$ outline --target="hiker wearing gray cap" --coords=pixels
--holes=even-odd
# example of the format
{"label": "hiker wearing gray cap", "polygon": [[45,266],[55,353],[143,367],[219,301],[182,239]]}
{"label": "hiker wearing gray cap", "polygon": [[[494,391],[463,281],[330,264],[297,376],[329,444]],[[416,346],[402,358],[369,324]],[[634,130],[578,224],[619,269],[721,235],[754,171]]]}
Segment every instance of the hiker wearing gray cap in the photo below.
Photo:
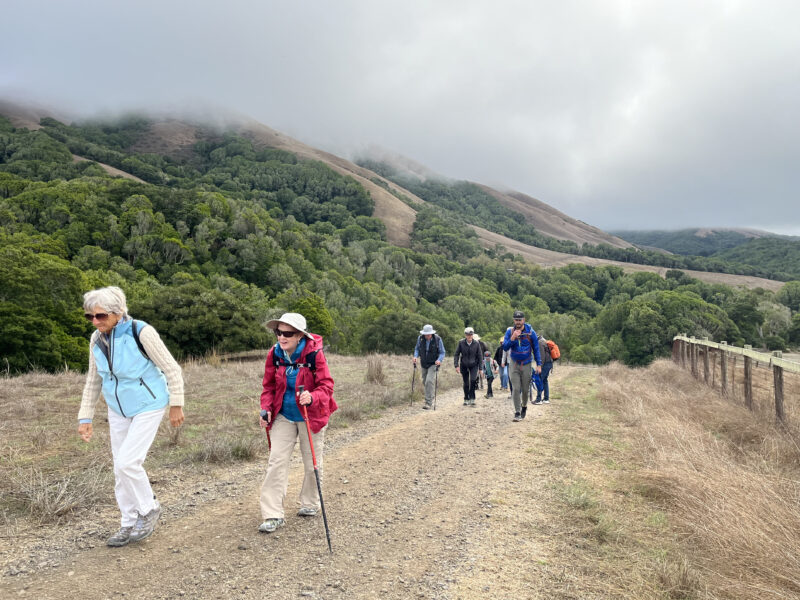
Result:
{"label": "hiker wearing gray cap", "polygon": [[458,344],[454,357],[454,363],[456,370],[461,373],[463,382],[464,398],[464,406],[475,406],[475,393],[477,386],[478,371],[483,361],[483,354],[479,342],[474,339],[474,328],[468,327],[464,330],[465,336]]}
{"label": "hiker wearing gray cap", "polygon": [[431,408],[433,402],[435,390],[435,372],[444,359],[445,355],[445,350],[441,337],[437,335],[432,325],[426,324],[421,331],[414,349],[413,360],[413,364],[416,366],[418,359],[420,363],[422,380],[425,393],[425,401],[422,408],[426,410]]}
{"label": "hiker wearing gray cap", "polygon": [[[530,385],[533,369],[537,373],[541,372],[541,358],[537,338],[537,334],[529,324],[525,323],[525,314],[518,310],[513,313],[514,326],[508,328],[504,337],[503,348],[509,352],[509,377],[512,388],[512,396],[515,410],[514,421],[519,421],[525,418],[529,399]],[[535,368],[533,363],[535,358]]]}

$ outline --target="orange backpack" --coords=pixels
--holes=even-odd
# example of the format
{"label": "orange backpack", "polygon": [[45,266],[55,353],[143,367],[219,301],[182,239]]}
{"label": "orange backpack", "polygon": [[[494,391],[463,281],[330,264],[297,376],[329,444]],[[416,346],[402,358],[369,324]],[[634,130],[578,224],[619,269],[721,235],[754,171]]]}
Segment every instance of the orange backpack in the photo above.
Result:
{"label": "orange backpack", "polygon": [[558,360],[561,356],[559,347],[555,342],[551,340],[547,340],[546,342],[551,359],[554,361]]}

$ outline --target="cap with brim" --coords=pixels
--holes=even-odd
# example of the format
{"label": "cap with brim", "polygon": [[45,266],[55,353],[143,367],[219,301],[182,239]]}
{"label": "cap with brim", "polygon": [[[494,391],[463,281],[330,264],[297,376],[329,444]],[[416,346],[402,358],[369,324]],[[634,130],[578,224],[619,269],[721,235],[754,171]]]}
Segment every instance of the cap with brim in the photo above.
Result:
{"label": "cap with brim", "polygon": [[466,327],[464,331],[465,334],[474,334],[474,329],[471,327]]}
{"label": "cap with brim", "polygon": [[436,332],[430,324],[426,324],[420,332],[420,334],[425,335],[435,334]]}
{"label": "cap with brim", "polygon": [[518,310],[513,313],[513,318],[516,319],[520,319],[525,318],[525,316],[523,312]]}
{"label": "cap with brim", "polygon": [[267,328],[273,330],[277,329],[279,324],[283,323],[292,327],[300,332],[309,339],[313,339],[313,337],[310,333],[306,331],[307,327],[307,323],[305,317],[298,313],[285,313],[278,319],[270,320],[266,325]]}

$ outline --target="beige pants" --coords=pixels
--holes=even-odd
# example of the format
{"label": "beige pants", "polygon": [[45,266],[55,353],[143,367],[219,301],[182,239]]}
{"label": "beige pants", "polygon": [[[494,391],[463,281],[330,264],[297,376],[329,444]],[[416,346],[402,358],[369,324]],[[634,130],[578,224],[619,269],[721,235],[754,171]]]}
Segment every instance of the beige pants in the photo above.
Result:
{"label": "beige pants", "polygon": [[[261,488],[260,503],[262,519],[284,518],[284,500],[287,492],[290,462],[295,443],[299,439],[305,474],[300,494],[300,508],[321,508],[305,421],[293,422],[279,414],[274,421],[270,432],[272,445],[266,475]],[[321,483],[325,427],[312,437]]]}

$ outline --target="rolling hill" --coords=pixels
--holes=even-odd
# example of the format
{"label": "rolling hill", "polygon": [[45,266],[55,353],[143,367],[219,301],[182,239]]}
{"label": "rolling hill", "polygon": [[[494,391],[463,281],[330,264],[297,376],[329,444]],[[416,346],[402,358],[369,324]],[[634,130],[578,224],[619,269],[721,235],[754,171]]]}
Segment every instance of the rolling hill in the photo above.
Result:
{"label": "rolling hill", "polygon": [[[128,149],[132,152],[161,155],[177,159],[188,157],[197,141],[220,135],[224,131],[231,131],[252,141],[256,147],[277,149],[289,152],[300,158],[321,162],[336,172],[353,178],[368,191],[374,202],[373,216],[385,223],[387,242],[408,248],[417,212],[413,205],[425,205],[425,200],[405,187],[375,171],[333,154],[310,146],[249,118],[236,115],[229,115],[210,124],[190,119],[165,116],[152,119],[146,129]],[[469,184],[495,200],[503,207],[523,216],[527,224],[544,237],[581,246],[603,244],[620,249],[630,249],[636,241],[613,235],[569,216],[541,201],[522,193],[509,190],[502,191],[483,184]],[[630,272],[650,271],[663,275],[667,268],[561,252],[533,246],[479,226],[472,225],[483,248],[493,248],[499,245],[518,253],[527,260],[544,267],[578,263],[592,265],[616,265]],[[62,114],[39,106],[0,101],[0,113],[8,118],[14,126],[37,130],[41,118],[48,117],[69,122]],[[782,283],[759,277],[686,270],[691,275],[705,281],[726,283],[751,288],[778,289]],[[410,159],[382,152],[378,158],[410,181],[421,181],[444,178]],[[99,161],[94,161],[110,175],[142,181],[137,175]],[[75,161],[90,160],[82,156],[72,154]],[[697,239],[713,239],[715,235],[706,235]],[[737,233],[743,240],[745,233]]]}

